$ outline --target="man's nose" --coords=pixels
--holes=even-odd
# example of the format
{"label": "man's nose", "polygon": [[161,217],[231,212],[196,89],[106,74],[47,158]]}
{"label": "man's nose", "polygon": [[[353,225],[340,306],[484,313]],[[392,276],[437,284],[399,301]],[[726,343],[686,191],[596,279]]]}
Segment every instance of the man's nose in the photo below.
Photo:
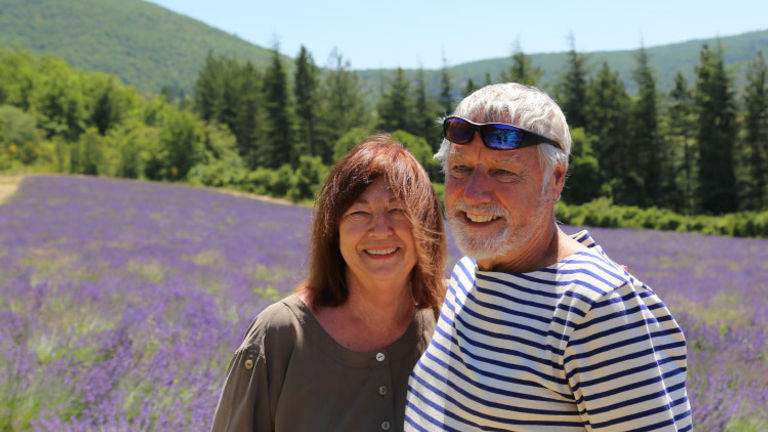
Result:
{"label": "man's nose", "polygon": [[487,174],[481,170],[476,168],[471,174],[467,181],[464,191],[464,199],[466,203],[470,205],[485,204],[491,201],[490,179]]}

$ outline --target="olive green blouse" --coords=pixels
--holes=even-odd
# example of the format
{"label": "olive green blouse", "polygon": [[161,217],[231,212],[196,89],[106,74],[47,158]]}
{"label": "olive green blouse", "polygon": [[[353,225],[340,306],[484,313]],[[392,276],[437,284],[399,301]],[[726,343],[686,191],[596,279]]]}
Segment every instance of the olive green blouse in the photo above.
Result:
{"label": "olive green blouse", "polygon": [[392,344],[382,349],[366,352],[351,351],[340,345],[324,330],[298,295],[292,295],[264,309],[249,327],[245,339],[232,358],[213,421],[212,431],[300,432],[305,431],[393,431],[403,429],[407,384],[410,372],[428,344],[435,326],[435,315],[432,309],[418,310],[406,332]]}

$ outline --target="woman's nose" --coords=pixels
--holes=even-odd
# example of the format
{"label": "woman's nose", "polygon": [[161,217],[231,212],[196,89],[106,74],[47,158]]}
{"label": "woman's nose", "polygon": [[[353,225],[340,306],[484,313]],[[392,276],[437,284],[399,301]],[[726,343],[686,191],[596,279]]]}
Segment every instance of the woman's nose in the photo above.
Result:
{"label": "woman's nose", "polygon": [[370,231],[372,235],[379,236],[389,236],[393,232],[391,223],[390,219],[385,212],[376,212],[373,217],[372,224]]}

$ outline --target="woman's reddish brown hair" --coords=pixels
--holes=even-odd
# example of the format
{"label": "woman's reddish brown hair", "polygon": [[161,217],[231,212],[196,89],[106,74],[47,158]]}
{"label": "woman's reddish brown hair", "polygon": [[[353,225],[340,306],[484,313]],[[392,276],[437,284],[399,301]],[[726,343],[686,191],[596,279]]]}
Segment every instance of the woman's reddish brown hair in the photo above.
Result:
{"label": "woman's reddish brown hair", "polygon": [[339,248],[339,226],[342,215],[377,178],[384,178],[395,198],[402,201],[411,224],[418,259],[411,276],[412,293],[418,308],[435,308],[440,306],[444,293],[444,265],[446,257],[445,235],[440,205],[427,173],[410,152],[388,134],[378,134],[369,137],[353,149],[332,168],[323,185],[316,202],[309,261],[309,275],[306,286],[313,308],[340,306],[346,302],[349,294],[345,275],[346,265]]}

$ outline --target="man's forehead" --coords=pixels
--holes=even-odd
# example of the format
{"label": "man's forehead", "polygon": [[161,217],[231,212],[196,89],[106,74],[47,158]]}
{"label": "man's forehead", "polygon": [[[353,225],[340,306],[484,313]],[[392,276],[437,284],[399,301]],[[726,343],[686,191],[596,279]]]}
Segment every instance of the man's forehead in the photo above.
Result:
{"label": "man's forehead", "polygon": [[[488,153],[488,155],[492,156],[492,160],[499,165],[510,164],[520,164],[522,160],[522,149],[516,150],[494,150],[484,149],[491,153]],[[471,148],[470,146],[451,143],[449,154],[449,160],[465,160],[475,158],[476,150]]]}

